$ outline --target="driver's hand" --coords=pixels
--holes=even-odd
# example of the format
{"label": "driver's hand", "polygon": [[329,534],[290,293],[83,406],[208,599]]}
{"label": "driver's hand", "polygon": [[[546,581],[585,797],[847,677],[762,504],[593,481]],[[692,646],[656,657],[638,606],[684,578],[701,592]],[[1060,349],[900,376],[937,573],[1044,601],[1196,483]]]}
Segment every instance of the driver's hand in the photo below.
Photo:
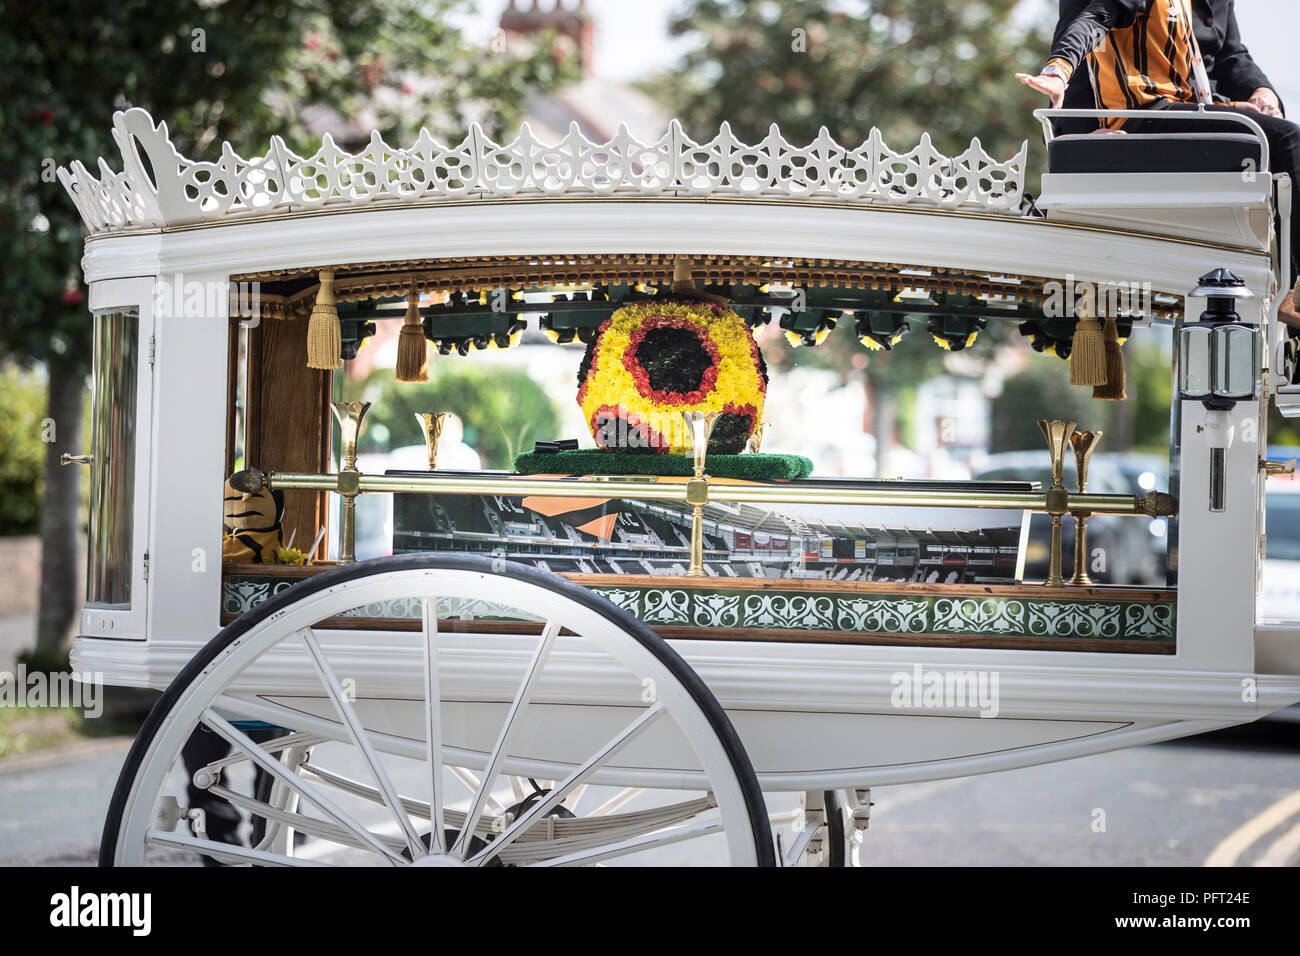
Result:
{"label": "driver's hand", "polygon": [[1264,115],[1282,118],[1282,114],[1280,100],[1272,89],[1265,87],[1260,87],[1254,91],[1246,102],[1247,106]]}
{"label": "driver's hand", "polygon": [[1066,82],[1061,77],[1053,75],[1031,75],[1017,72],[1016,77],[1025,85],[1050,97],[1051,107],[1056,110],[1061,107],[1066,89]]}

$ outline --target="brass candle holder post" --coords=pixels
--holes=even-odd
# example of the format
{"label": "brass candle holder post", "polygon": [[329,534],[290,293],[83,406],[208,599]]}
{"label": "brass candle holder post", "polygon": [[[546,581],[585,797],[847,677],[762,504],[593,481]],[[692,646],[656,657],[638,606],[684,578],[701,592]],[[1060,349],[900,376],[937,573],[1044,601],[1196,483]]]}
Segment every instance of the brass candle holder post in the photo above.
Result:
{"label": "brass candle holder post", "polygon": [[1069,447],[1076,423],[1057,420],[1039,420],[1039,424],[1047,441],[1051,462],[1051,484],[1045,494],[1045,510],[1051,517],[1048,574],[1044,584],[1049,587],[1059,587],[1065,585],[1062,573],[1062,533],[1061,526],[1062,516],[1069,511],[1068,494],[1063,483],[1063,470],[1066,452]]}
{"label": "brass candle holder post", "polygon": [[[1074,431],[1070,437],[1070,444],[1074,452],[1078,490],[1080,494],[1086,493],[1088,467],[1090,458],[1103,434],[1101,431]],[[1074,553],[1074,574],[1069,584],[1079,586],[1087,586],[1093,583],[1088,573],[1087,522],[1092,512],[1072,511],[1076,526]]]}
{"label": "brass candle holder post", "polygon": [[684,576],[695,577],[707,576],[703,566],[703,510],[709,499],[709,487],[705,468],[708,444],[719,414],[715,412],[690,411],[681,413],[692,436],[694,475],[686,484],[686,500],[693,508],[690,547],[690,565]]}
{"label": "brass candle holder post", "polygon": [[449,413],[415,413],[416,418],[420,425],[426,444],[428,455],[428,471],[436,471],[436,465],[439,442]]}
{"label": "brass candle holder post", "polygon": [[355,500],[360,491],[360,474],[356,466],[357,452],[357,442],[362,429],[362,423],[370,406],[369,402],[332,402],[331,408],[341,430],[343,449],[343,464],[339,470],[337,480],[337,491],[344,498],[340,528],[340,549],[339,560],[341,564],[355,562],[355,529],[356,513]]}

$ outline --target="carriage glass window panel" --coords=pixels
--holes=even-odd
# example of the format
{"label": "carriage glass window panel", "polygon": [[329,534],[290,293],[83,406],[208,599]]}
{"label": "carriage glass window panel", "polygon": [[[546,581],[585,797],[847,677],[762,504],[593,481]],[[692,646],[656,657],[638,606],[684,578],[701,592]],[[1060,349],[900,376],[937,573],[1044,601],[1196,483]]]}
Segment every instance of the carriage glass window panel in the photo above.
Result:
{"label": "carriage glass window panel", "polygon": [[130,608],[133,546],[139,319],[136,309],[96,312],[94,319],[91,443],[92,466],[88,534],[87,606],[109,609]]}

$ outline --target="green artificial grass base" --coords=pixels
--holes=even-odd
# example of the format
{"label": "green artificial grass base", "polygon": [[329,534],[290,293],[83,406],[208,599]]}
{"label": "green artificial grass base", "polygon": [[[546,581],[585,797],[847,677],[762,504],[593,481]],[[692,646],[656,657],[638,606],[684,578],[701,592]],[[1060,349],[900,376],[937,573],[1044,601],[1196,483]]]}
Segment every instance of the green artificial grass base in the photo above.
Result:
{"label": "green artificial grass base", "polygon": [[[515,457],[515,470],[521,474],[610,475],[693,476],[693,457],[685,454],[642,454],[594,449],[573,449],[554,453],[524,452]],[[755,453],[751,454],[716,454],[707,456],[706,471],[711,477],[761,481],[806,478],[812,473],[813,465],[808,458],[796,455]]]}

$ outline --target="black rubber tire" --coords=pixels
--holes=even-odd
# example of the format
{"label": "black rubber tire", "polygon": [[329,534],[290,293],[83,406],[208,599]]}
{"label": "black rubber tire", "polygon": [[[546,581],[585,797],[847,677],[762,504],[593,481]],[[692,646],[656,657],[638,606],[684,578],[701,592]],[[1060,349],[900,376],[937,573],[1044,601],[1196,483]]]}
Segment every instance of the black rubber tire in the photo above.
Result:
{"label": "black rubber tire", "polygon": [[827,868],[843,868],[847,866],[847,848],[845,840],[845,832],[843,808],[843,802],[838,792],[834,790],[827,790],[823,792],[824,808],[826,816]]}
{"label": "black rubber tire", "polygon": [[259,622],[308,595],[345,582],[392,571],[420,569],[464,570],[508,577],[549,588],[598,613],[626,632],[662,663],[684,687],[702,711],[722,746],[740,785],[755,841],[758,866],[777,866],[768,813],[753,766],[733,725],[712,693],[695,672],[663,639],[638,619],[602,597],[565,578],[525,564],[460,553],[428,552],[379,558],[343,565],[300,581],[227,625],[188,662],[154,705],[132,744],[114,789],[101,838],[99,866],[111,868],[122,817],[136,773],[168,712],[185,696],[190,685],[223,650]]}

